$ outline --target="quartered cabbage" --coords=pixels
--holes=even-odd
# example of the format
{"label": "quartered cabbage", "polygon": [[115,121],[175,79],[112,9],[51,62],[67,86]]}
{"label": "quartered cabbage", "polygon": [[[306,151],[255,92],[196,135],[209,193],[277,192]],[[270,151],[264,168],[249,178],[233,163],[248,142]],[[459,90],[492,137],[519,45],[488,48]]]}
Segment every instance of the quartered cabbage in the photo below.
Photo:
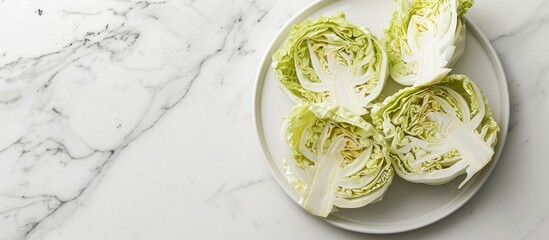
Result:
{"label": "quartered cabbage", "polygon": [[331,17],[321,17],[315,22],[308,20],[292,27],[289,38],[284,47],[273,54],[273,62],[276,75],[282,87],[291,98],[298,103],[305,101],[313,103],[323,102],[335,106],[342,106],[354,113],[362,115],[368,112],[367,108],[371,107],[370,103],[378,97],[385,83],[387,76],[387,57],[382,45],[368,29],[347,22],[344,14],[340,13]]}
{"label": "quartered cabbage", "polygon": [[473,0],[396,0],[400,7],[395,10],[389,27],[385,32],[384,40],[389,58],[389,68],[390,76],[397,82],[403,85],[424,86],[435,84],[448,74],[453,66],[464,52],[465,45],[466,25],[462,17],[473,4]]}
{"label": "quartered cabbage", "polygon": [[382,130],[390,147],[390,153],[394,168],[398,175],[411,182],[431,184],[443,184],[464,173],[468,174],[464,181],[460,184],[460,188],[476,173],[489,163],[493,156],[498,133],[500,129],[492,116],[487,102],[480,90],[466,75],[451,75],[446,77],[439,84],[426,87],[408,87],[389,97],[383,103],[373,106],[371,116],[376,127]]}
{"label": "quartered cabbage", "polygon": [[303,103],[294,107],[292,111],[285,119],[282,131],[284,141],[288,147],[284,164],[288,181],[291,188],[297,192],[301,206],[314,215],[325,217],[332,212],[334,206],[342,208],[358,208],[381,199],[391,182],[394,174],[386,149],[380,139],[381,135],[368,123],[360,117],[341,107],[329,106],[325,104],[313,104]]}

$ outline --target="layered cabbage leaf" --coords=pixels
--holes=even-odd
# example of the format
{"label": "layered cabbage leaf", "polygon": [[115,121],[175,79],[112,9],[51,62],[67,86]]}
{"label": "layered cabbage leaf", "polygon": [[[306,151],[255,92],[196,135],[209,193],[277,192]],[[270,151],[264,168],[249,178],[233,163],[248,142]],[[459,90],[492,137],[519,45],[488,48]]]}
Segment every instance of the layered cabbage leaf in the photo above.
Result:
{"label": "layered cabbage leaf", "polygon": [[406,180],[413,182],[431,184],[443,184],[466,172],[466,177],[459,186],[461,188],[473,175],[479,171],[491,161],[497,140],[497,135],[500,130],[496,121],[492,118],[490,109],[487,102],[480,89],[466,75],[449,75],[436,85],[424,87],[407,87],[394,94],[372,108],[371,116],[376,127],[383,132],[389,145],[391,159],[397,174]]}
{"label": "layered cabbage leaf", "polygon": [[392,181],[394,171],[388,158],[388,153],[383,141],[382,136],[375,128],[359,116],[352,113],[345,108],[323,104],[310,104],[305,102],[294,107],[289,115],[285,118],[282,130],[282,137],[287,146],[284,163],[287,179],[291,188],[298,194],[300,205],[309,212],[318,216],[325,217],[333,211],[334,207],[347,208],[358,208],[373,202],[380,200]]}
{"label": "layered cabbage leaf", "polygon": [[283,47],[273,54],[273,63],[276,76],[285,92],[297,103],[304,101],[314,103],[322,102],[336,106],[341,106],[345,107],[355,114],[366,114],[371,106],[371,102],[378,97],[385,83],[387,76],[387,57],[382,43],[366,28],[349,23],[342,12],[330,17],[320,17],[315,21],[307,20],[292,27],[289,38]]}
{"label": "layered cabbage leaf", "polygon": [[391,78],[402,85],[411,86],[425,86],[435,84],[448,74],[453,66],[464,52],[465,46],[466,25],[462,17],[473,4],[473,0],[397,0],[398,7],[394,12],[389,27],[385,32],[383,40],[386,46],[389,59],[389,71]]}

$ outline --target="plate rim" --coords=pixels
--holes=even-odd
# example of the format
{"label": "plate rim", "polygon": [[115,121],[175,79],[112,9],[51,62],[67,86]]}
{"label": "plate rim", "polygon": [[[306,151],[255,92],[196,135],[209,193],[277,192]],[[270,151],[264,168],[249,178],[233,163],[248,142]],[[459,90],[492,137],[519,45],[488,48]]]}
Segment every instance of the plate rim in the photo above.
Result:
{"label": "plate rim", "polygon": [[[501,139],[497,144],[495,157],[488,169],[484,169],[483,177],[475,188],[458,203],[453,205],[426,221],[415,221],[417,224],[406,224],[400,227],[384,228],[373,226],[367,226],[351,222],[335,215],[331,215],[327,218],[318,218],[340,228],[352,231],[364,233],[383,234],[399,233],[413,230],[427,226],[443,219],[455,212],[472,199],[483,187],[495,168],[500,159],[506,140],[508,129],[510,114],[510,103],[507,79],[502,65],[497,53],[487,38],[476,24],[464,16],[467,28],[477,39],[481,46],[488,54],[488,58],[494,67],[495,73],[499,88],[501,117],[499,122]],[[271,56],[277,48],[286,38],[281,36],[287,35],[292,25],[309,17],[310,13],[339,0],[317,0],[307,5],[292,16],[279,30],[268,46],[262,58],[255,76],[252,97],[252,105],[253,125],[255,132],[256,138],[261,148],[261,154],[268,167],[271,174],[280,187],[293,202],[296,201],[291,197],[293,193],[283,186],[287,182],[282,182],[279,171],[275,171],[277,168],[267,145],[262,123],[261,108],[261,98],[265,80],[265,76],[270,67]]]}

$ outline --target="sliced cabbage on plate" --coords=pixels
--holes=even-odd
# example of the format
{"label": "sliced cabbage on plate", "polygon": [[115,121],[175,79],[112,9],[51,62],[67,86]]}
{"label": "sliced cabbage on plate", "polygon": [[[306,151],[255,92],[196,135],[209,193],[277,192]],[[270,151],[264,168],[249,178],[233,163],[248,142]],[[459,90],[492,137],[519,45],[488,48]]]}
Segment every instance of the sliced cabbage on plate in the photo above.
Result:
{"label": "sliced cabbage on plate", "polygon": [[322,102],[336,106],[342,106],[359,115],[367,114],[372,102],[378,97],[384,86],[387,76],[387,56],[382,44],[367,28],[352,24],[347,21],[343,12],[330,17],[320,17],[315,21],[307,20],[291,28],[290,35],[284,46],[273,54],[273,64],[276,75],[283,90],[297,103],[304,101],[314,103]]}
{"label": "sliced cabbage on plate", "polygon": [[465,173],[466,177],[459,186],[460,188],[478,172],[491,161],[500,130],[496,121],[492,118],[490,109],[486,99],[479,88],[466,75],[449,75],[436,85],[424,87],[408,87],[387,98],[380,104],[375,105],[372,109],[371,116],[376,127],[383,132],[390,150],[391,159],[397,174],[407,181],[437,185],[445,183]]}
{"label": "sliced cabbage on plate", "polygon": [[411,86],[425,86],[435,84],[448,74],[452,67],[463,54],[465,46],[466,25],[462,17],[473,4],[473,0],[397,0],[398,7],[394,12],[389,27],[385,32],[384,41],[389,59],[389,71],[391,78],[402,85]]}
{"label": "sliced cabbage on plate", "polygon": [[299,197],[299,203],[305,210],[317,216],[326,217],[337,207],[342,208],[358,208],[373,202],[379,201],[391,183],[394,171],[388,158],[388,152],[382,140],[382,135],[376,131],[374,127],[359,116],[352,113],[343,107],[331,106],[323,103],[319,104],[310,104],[305,102],[294,107],[289,115],[285,117],[281,134],[286,147],[285,158],[283,162],[290,188],[294,190]]}

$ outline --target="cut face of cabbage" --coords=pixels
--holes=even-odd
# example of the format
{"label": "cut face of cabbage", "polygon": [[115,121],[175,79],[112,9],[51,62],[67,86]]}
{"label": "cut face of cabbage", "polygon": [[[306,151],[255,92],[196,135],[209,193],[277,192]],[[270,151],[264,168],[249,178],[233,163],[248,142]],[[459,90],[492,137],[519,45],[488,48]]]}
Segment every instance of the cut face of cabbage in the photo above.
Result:
{"label": "cut face of cabbage", "polygon": [[344,13],[340,13],[331,17],[321,17],[315,22],[308,20],[296,25],[291,29],[290,36],[284,47],[278,50],[273,56],[273,62],[276,75],[283,89],[297,103],[304,101],[314,103],[322,102],[335,106],[342,106],[359,115],[366,114],[371,106],[371,102],[378,97],[385,83],[387,76],[387,57],[383,46],[368,29],[354,25],[346,21]]}
{"label": "cut face of cabbage", "polygon": [[383,103],[373,106],[371,116],[376,127],[382,130],[390,147],[391,159],[396,172],[404,179],[413,182],[431,184],[443,184],[464,173],[468,174],[464,181],[460,184],[460,188],[476,173],[489,163],[493,155],[498,133],[500,129],[492,116],[486,100],[477,86],[467,77],[463,75],[452,75],[445,77],[439,84],[426,87],[408,87],[389,97]]}
{"label": "cut face of cabbage", "polygon": [[396,0],[400,7],[395,10],[389,27],[385,32],[384,42],[386,46],[389,59],[389,68],[390,76],[398,83],[408,86],[428,86],[438,82],[450,72],[452,67],[464,52],[465,44],[466,25],[461,17],[473,4],[473,0]]}
{"label": "cut face of cabbage", "polygon": [[287,179],[291,188],[298,194],[300,205],[309,212],[318,216],[325,217],[332,212],[334,206],[342,208],[356,208],[380,200],[390,184],[394,175],[394,171],[388,158],[388,154],[380,135],[372,126],[359,116],[351,113],[345,108],[323,104],[313,104],[303,103],[294,107],[292,111],[285,119],[281,134],[287,148],[284,161]]}

